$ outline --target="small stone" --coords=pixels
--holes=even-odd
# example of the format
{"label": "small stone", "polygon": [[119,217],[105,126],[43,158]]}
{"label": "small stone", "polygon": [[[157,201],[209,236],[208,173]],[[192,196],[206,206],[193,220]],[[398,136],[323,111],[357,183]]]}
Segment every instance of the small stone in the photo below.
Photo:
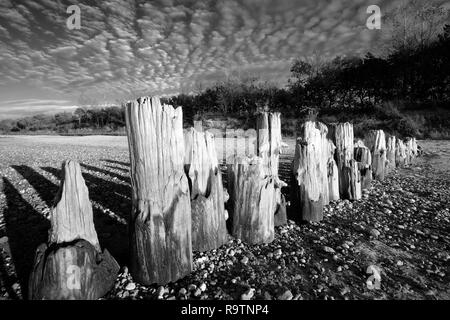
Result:
{"label": "small stone", "polygon": [[190,284],[188,287],[188,291],[193,291],[197,289],[197,286],[194,284]]}
{"label": "small stone", "polygon": [[277,300],[292,300],[293,296],[293,295],[290,290],[287,290],[285,291],[277,297]]}
{"label": "small stone", "polygon": [[327,246],[324,246],[323,249],[325,252],[334,254],[335,252],[336,251],[332,248]]}
{"label": "small stone", "polygon": [[397,260],[397,266],[399,266],[399,267],[404,265],[404,263],[403,262],[399,260],[398,262]]}
{"label": "small stone", "polygon": [[338,266],[337,271],[338,272],[342,272],[342,270],[343,270],[341,266]]}
{"label": "small stone", "polygon": [[158,286],[157,293],[158,298],[162,298],[164,294],[165,290],[166,289],[162,286],[160,286],[159,288]]}
{"label": "small stone", "polygon": [[178,293],[180,294],[178,295],[186,295],[187,291],[185,288],[181,288]]}
{"label": "small stone", "polygon": [[199,297],[201,294],[202,292],[199,287],[194,293],[195,298],[196,297]]}
{"label": "small stone", "polygon": [[241,263],[245,265],[247,264],[249,260],[248,257],[244,256],[241,260]]}
{"label": "small stone", "polygon": [[376,229],[371,229],[370,231],[370,235],[374,237],[374,238],[378,238],[381,234],[380,231],[379,231]]}
{"label": "small stone", "polygon": [[265,291],[264,294],[264,300],[272,300],[272,297],[268,291]]}
{"label": "small stone", "polygon": [[241,300],[250,300],[254,295],[255,289],[251,288],[246,291],[246,292],[241,295]]}
{"label": "small stone", "polygon": [[202,283],[199,287],[199,288],[201,291],[202,292],[206,291],[207,287],[205,283]]}
{"label": "small stone", "polygon": [[136,289],[136,284],[132,282],[130,284],[129,282],[125,288],[127,291],[131,291]]}
{"label": "small stone", "polygon": [[9,239],[8,238],[7,236],[4,236],[0,238],[0,245],[2,245],[7,244]]}
{"label": "small stone", "polygon": [[282,250],[281,249],[277,249],[274,253],[275,256],[280,256],[282,254]]}

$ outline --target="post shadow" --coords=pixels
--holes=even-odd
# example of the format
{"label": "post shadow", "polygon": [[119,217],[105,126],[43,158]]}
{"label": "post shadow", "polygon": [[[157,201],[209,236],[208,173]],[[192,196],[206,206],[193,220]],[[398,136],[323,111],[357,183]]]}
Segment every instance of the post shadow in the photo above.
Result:
{"label": "post shadow", "polygon": [[88,170],[97,172],[103,174],[111,176],[123,181],[129,184],[131,183],[131,180],[129,176],[126,176],[119,174],[100,168],[90,165],[82,163],[80,163],[81,167],[82,167]]}
{"label": "post shadow", "polygon": [[101,161],[107,162],[111,164],[114,164],[123,166],[130,167],[130,163],[128,162],[124,162],[115,160],[105,159],[101,159]]}
{"label": "post shadow", "polygon": [[6,232],[8,239],[11,255],[19,282],[21,287],[22,295],[26,299],[28,292],[28,279],[33,266],[34,257],[36,249],[40,244],[47,241],[48,233],[50,226],[50,222],[40,214],[24,199],[20,193],[8,179],[3,176],[3,191],[6,197],[7,207],[4,212],[4,216],[6,224]]}
{"label": "post shadow", "polygon": [[130,170],[129,169],[125,169],[117,166],[107,165],[106,166],[106,167],[116,170],[118,170],[123,172],[128,175],[129,175]]}
{"label": "post shadow", "polygon": [[31,185],[38,193],[41,199],[50,207],[53,205],[54,199],[56,194],[58,190],[58,186],[39,173],[34,169],[28,166],[24,165],[12,165],[11,167],[17,171],[22,177],[28,181]]}

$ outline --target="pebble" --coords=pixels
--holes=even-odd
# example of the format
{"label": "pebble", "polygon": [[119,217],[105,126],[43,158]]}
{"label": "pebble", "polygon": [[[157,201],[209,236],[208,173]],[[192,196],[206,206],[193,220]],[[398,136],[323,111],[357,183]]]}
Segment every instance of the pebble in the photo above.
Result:
{"label": "pebble", "polygon": [[9,239],[8,238],[7,236],[4,236],[0,238],[0,245],[2,245],[7,244]]}
{"label": "pebble", "polygon": [[197,286],[194,284],[190,284],[188,287],[188,291],[193,291],[197,289]]}
{"label": "pebble", "polygon": [[185,288],[181,288],[178,293],[180,294],[178,295],[186,295],[187,291]]}
{"label": "pebble", "polygon": [[325,246],[324,245],[323,250],[328,253],[333,253],[334,255],[335,251],[333,248],[326,246]]}
{"label": "pebble", "polygon": [[379,231],[376,229],[371,229],[370,231],[370,235],[374,237],[374,238],[378,238],[381,234],[380,231]]}
{"label": "pebble", "polygon": [[194,292],[194,296],[197,297],[199,297],[201,295],[202,291],[201,292],[200,288],[196,288],[198,289]]}
{"label": "pebble", "polygon": [[245,265],[249,262],[249,261],[248,257],[244,256],[241,260],[241,263]]}
{"label": "pebble", "polygon": [[165,292],[165,288],[162,286],[160,286],[159,288],[158,286],[157,293],[158,298],[162,298]]}
{"label": "pebble", "polygon": [[202,283],[199,287],[199,288],[201,291],[202,292],[206,291],[207,287],[205,283]]}
{"label": "pebble", "polygon": [[292,300],[293,296],[292,292],[289,290],[284,291],[282,294],[281,294],[277,296],[277,300]]}
{"label": "pebble", "polygon": [[125,288],[127,291],[131,291],[136,289],[136,284],[132,282],[130,284],[129,282]]}
{"label": "pebble", "polygon": [[246,292],[241,295],[241,300],[249,300],[254,296],[255,290],[256,289],[251,288],[246,291]]}

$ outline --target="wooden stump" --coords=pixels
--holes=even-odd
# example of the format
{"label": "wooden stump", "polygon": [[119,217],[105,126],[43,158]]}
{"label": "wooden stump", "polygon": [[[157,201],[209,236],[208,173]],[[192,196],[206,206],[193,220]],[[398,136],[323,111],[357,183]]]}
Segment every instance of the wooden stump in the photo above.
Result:
{"label": "wooden stump", "polygon": [[352,196],[352,200],[358,200],[362,198],[362,194],[361,179],[359,167],[358,162],[353,159],[349,161],[349,165],[343,168],[343,179],[345,183],[344,185],[348,188],[344,193]]}
{"label": "wooden stump", "polygon": [[49,236],[49,245],[41,244],[36,252],[33,269],[30,276],[29,287],[29,299],[38,300],[57,300],[68,299],[85,300],[98,299],[107,293],[112,288],[120,267],[107,250],[102,253],[94,226],[92,206],[89,200],[88,190],[84,182],[79,164],[73,160],[63,163],[62,169],[63,175],[59,191],[55,200],[55,205],[52,209],[51,218],[51,228]]}
{"label": "wooden stump", "polygon": [[355,147],[354,157],[358,164],[358,168],[360,172],[361,180],[361,189],[366,190],[370,189],[372,181],[372,159],[370,150],[367,147],[366,148],[362,142]]}
{"label": "wooden stump", "polygon": [[399,167],[404,167],[407,163],[406,147],[404,143],[401,139],[397,139],[396,144],[396,150],[395,154],[396,160],[396,166]]}
{"label": "wooden stump", "polygon": [[[323,123],[308,121],[302,125],[300,135],[296,143],[296,147],[295,156],[293,162],[293,169],[291,193],[293,219],[297,220],[312,221],[321,221],[323,218],[323,209],[325,200],[328,196],[328,158],[326,153],[324,153],[327,149],[322,145],[326,142],[327,128]],[[327,183],[326,189],[322,184]]]}
{"label": "wooden stump", "polygon": [[213,135],[209,132],[199,132],[192,128],[185,133],[185,171],[188,178],[190,189],[192,220],[192,249],[196,251],[206,251],[218,248],[227,242],[228,238],[226,226],[226,220],[224,191],[222,181],[222,176],[218,166],[218,162]]}
{"label": "wooden stump", "polygon": [[168,105],[161,105],[158,98],[143,97],[126,105],[126,124],[130,155],[132,195],[132,210],[129,223],[130,239],[130,254],[131,258],[130,269],[133,278],[140,283],[147,285],[155,283],[163,284],[180,279],[192,271],[191,218],[191,209],[188,180],[184,172],[184,143],[182,123],[182,107],[176,109]]}
{"label": "wooden stump", "polygon": [[385,135],[383,130],[371,130],[366,138],[366,145],[370,150],[372,154],[372,166],[373,174],[374,178],[378,180],[383,181],[385,177],[386,155],[386,142]]}
{"label": "wooden stump", "polygon": [[354,140],[353,125],[349,123],[341,123],[334,127],[334,142],[336,146],[336,161],[339,173],[339,185],[340,195],[342,199],[356,200],[360,199],[361,190],[357,191],[353,188],[361,184],[357,181],[347,180],[350,179],[357,179],[359,172],[352,172],[355,167],[351,162],[354,158]]}
{"label": "wooden stump", "polygon": [[386,173],[388,173],[392,171],[396,168],[396,161],[395,157],[396,149],[396,137],[394,136],[389,136],[387,140],[386,159],[387,157],[386,169]]}
{"label": "wooden stump", "polygon": [[412,138],[412,149],[414,158],[416,158],[420,155],[419,154],[418,146],[416,138]]}
{"label": "wooden stump", "polygon": [[234,237],[238,238],[247,243],[252,244],[271,243],[274,238],[274,213],[277,205],[275,195],[275,182],[272,177],[265,175],[265,169],[262,158],[257,157],[251,158],[236,158],[234,164],[228,165],[228,190],[230,197],[228,204],[229,212],[232,217],[232,233]]}
{"label": "wooden stump", "polygon": [[328,171],[328,201],[336,201],[340,199],[339,186],[339,173],[338,168],[336,162],[334,158],[336,148],[334,144],[331,140],[327,140],[328,146],[328,161],[327,165]]}
{"label": "wooden stump", "polygon": [[275,215],[275,226],[278,226],[287,224],[286,207],[286,203],[284,197],[281,192],[281,188],[288,185],[280,179],[278,175],[279,163],[279,157],[282,152],[282,148],[286,145],[282,143],[281,126],[281,113],[274,113],[262,112],[257,115],[257,155],[262,158],[263,165],[266,175],[271,176],[275,182],[275,189],[277,206],[274,213]]}
{"label": "wooden stump", "polygon": [[417,155],[417,146],[416,139],[414,138],[408,137],[407,139],[406,137],[405,143],[406,163],[409,165],[413,164],[414,161]]}

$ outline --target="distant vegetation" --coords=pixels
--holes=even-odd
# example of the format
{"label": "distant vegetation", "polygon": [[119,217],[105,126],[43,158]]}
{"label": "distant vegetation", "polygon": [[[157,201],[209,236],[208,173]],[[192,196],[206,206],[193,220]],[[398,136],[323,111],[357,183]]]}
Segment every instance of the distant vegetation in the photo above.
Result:
{"label": "distant vegetation", "polygon": [[[191,124],[193,119],[221,119],[224,123],[231,120],[244,128],[253,126],[254,113],[262,110],[282,112],[284,134],[294,134],[298,123],[307,117],[315,117],[326,123],[349,121],[354,123],[357,135],[373,128],[381,128],[401,136],[412,135],[424,138],[450,138],[450,24],[439,28],[439,21],[448,18],[448,13],[428,5],[415,2],[414,6],[420,6],[420,10],[408,9],[412,11],[412,21],[400,20],[398,13],[391,16],[392,35],[389,41],[389,52],[375,56],[369,52],[365,57],[337,57],[331,61],[321,61],[320,56],[296,60],[291,69],[291,78],[287,87],[283,88],[254,78],[228,78],[194,94],[183,94],[163,99],[166,103],[183,107],[186,124]],[[38,115],[18,120],[0,120],[0,132],[9,133],[51,132],[62,133],[124,133],[124,107],[80,108],[73,113],[61,113],[51,116]]]}

